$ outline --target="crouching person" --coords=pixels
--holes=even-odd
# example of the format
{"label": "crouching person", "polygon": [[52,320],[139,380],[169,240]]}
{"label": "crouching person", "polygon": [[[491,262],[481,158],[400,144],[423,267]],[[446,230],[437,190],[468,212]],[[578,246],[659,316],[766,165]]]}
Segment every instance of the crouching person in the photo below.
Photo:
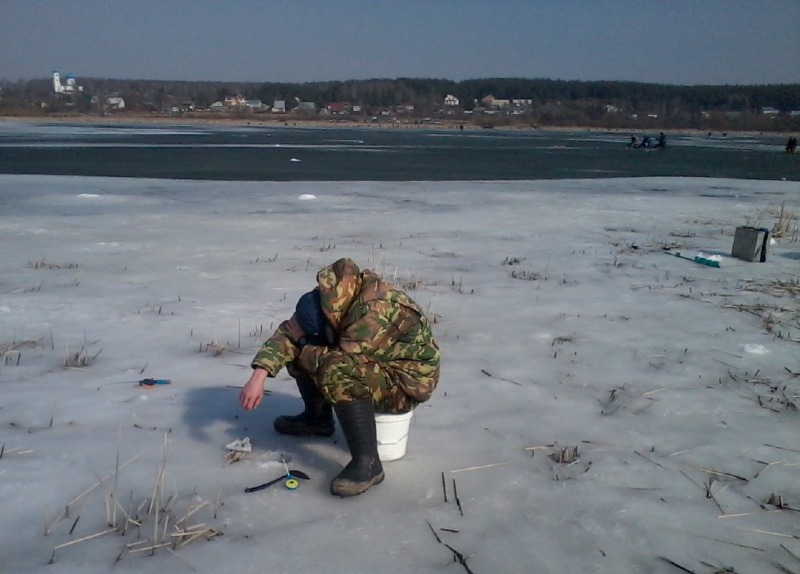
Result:
{"label": "crouching person", "polygon": [[249,411],[257,407],[262,400],[266,379],[275,377],[284,366],[296,382],[304,404],[303,413],[276,417],[274,429],[281,434],[297,436],[331,436],[334,432],[334,411],[347,442],[352,459],[330,485],[331,493],[343,497],[356,495],[383,481],[384,473],[377,449],[375,413],[405,413],[430,397],[438,382],[440,353],[432,334],[430,323],[418,305],[405,293],[368,270],[361,270],[351,259],[343,258],[317,272],[317,286],[299,299],[292,317],[284,321],[262,347],[252,361],[253,373],[240,394],[239,400],[243,408]]}

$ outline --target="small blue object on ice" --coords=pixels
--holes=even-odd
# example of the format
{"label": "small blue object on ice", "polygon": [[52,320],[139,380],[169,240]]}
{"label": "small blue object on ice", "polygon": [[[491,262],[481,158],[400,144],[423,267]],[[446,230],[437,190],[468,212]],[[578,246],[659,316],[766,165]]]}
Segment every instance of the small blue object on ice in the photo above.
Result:
{"label": "small blue object on ice", "polygon": [[139,386],[150,387],[157,385],[167,385],[171,384],[171,380],[167,379],[159,379],[147,378],[139,381]]}
{"label": "small blue object on ice", "polygon": [[705,265],[712,267],[719,268],[721,264],[717,261],[699,256],[695,256],[694,261],[697,263]]}
{"label": "small blue object on ice", "polygon": [[679,252],[672,252],[668,250],[664,250],[664,253],[683,259],[691,261],[700,264],[715,268],[720,268],[720,262],[709,258],[703,257],[699,255],[694,257],[688,257],[683,255]]}

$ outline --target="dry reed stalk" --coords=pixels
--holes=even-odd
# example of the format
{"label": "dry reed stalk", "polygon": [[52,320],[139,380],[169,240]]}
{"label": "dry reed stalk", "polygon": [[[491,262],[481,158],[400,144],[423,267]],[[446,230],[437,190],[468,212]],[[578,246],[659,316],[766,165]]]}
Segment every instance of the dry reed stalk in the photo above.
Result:
{"label": "dry reed stalk", "polygon": [[80,513],[76,518],[71,527],[68,533],[68,535],[72,535],[75,529],[80,518]]}
{"label": "dry reed stalk", "polygon": [[437,541],[437,542],[441,544],[442,542],[441,538],[439,536],[436,532],[434,528],[428,520],[428,525],[430,529]]}
{"label": "dry reed stalk", "polygon": [[775,448],[781,450],[789,451],[791,452],[800,453],[800,450],[774,445],[764,443],[764,447],[765,446],[772,448]]}
{"label": "dry reed stalk", "polygon": [[117,531],[117,528],[111,528],[106,530],[95,533],[78,539],[64,543],[54,547],[54,551],[74,545],[80,543]]}
{"label": "dry reed stalk", "polygon": [[114,565],[115,565],[122,560],[123,557],[127,551],[127,548],[123,547],[120,551],[115,559],[113,566]]}
{"label": "dry reed stalk", "polygon": [[454,498],[458,508],[461,515],[462,516],[464,515],[462,507],[459,496],[458,495],[456,482],[454,478],[452,480]]}
{"label": "dry reed stalk", "polygon": [[796,539],[800,540],[800,536],[789,534],[782,533],[763,530],[746,528],[742,527],[735,527],[739,530],[769,535],[787,538]]}
{"label": "dry reed stalk", "polygon": [[203,508],[209,504],[208,502],[204,502],[194,507],[189,507],[186,514],[175,523],[176,529],[181,523],[185,523],[194,513]]}
{"label": "dry reed stalk", "polygon": [[221,535],[221,532],[215,530],[211,528],[207,528],[199,531],[193,535],[188,537],[177,544],[178,548],[185,546],[192,542],[201,538],[205,538],[207,539]]}
{"label": "dry reed stalk", "polygon": [[203,537],[204,531],[196,534],[181,541],[175,545],[175,548],[181,548]]}
{"label": "dry reed stalk", "polygon": [[213,517],[216,521],[218,511],[219,509],[222,505],[222,491],[221,486],[218,490],[218,494],[214,505],[214,510]]}
{"label": "dry reed stalk", "polygon": [[783,511],[780,508],[775,510],[770,510],[755,512],[751,512],[730,514],[726,514],[718,515],[717,518],[722,519],[735,518],[754,515],[758,514],[775,513],[779,513]]}
{"label": "dry reed stalk", "polygon": [[745,482],[749,482],[749,480],[743,477],[733,474],[721,471],[716,470],[712,468],[696,465],[692,463],[686,462],[688,465],[696,468],[704,472],[715,475],[720,476],[736,479]]}
{"label": "dry reed stalk", "polygon": [[[198,535],[198,529],[194,526],[188,527],[184,530],[177,531],[170,534],[170,537],[179,538],[192,537]],[[199,529],[203,529],[208,530],[204,523],[196,525]]]}
{"label": "dry reed stalk", "polygon": [[163,531],[162,530],[161,540],[167,540],[167,531],[170,517],[171,516],[167,515],[165,517]]}
{"label": "dry reed stalk", "polygon": [[111,498],[111,493],[106,490],[106,495],[104,499],[106,515],[106,523],[110,526],[115,526],[111,519],[112,512],[111,507],[112,503]]}
{"label": "dry reed stalk", "polygon": [[119,474],[120,451],[121,437],[121,424],[118,428],[118,446],[116,454],[114,477],[114,483],[113,487],[112,496],[114,503],[112,514],[112,525],[116,527],[117,494],[117,490]]}
{"label": "dry reed stalk", "polygon": [[663,556],[659,556],[658,558],[680,570],[689,574],[696,574],[694,571],[687,568],[670,559]]}
{"label": "dry reed stalk", "polygon": [[495,463],[483,465],[452,470],[450,472],[454,474],[457,473],[470,471],[488,468],[500,466],[508,464],[506,462],[502,462],[498,463]]}
{"label": "dry reed stalk", "polygon": [[158,537],[159,517],[158,502],[156,502],[155,512],[153,524],[153,540],[154,544],[158,542]]}
{"label": "dry reed stalk", "polygon": [[128,550],[129,555],[130,554],[149,551],[153,551],[159,548],[166,547],[171,545],[171,543],[161,543],[159,544],[154,544],[150,546],[142,548],[132,549],[134,550]]}
{"label": "dry reed stalk", "polygon": [[743,548],[758,551],[763,553],[765,549],[756,547],[745,545],[716,538],[702,535],[694,533],[689,533],[682,529],[672,528],[668,526],[665,526],[666,529],[675,532],[677,532],[683,535],[689,535],[693,537],[709,540],[739,547]]}
{"label": "dry reed stalk", "polygon": [[655,461],[645,455],[642,454],[637,451],[633,451],[635,454],[643,458],[649,462],[650,462],[663,469],[667,468]]}
{"label": "dry reed stalk", "polygon": [[548,444],[550,445],[540,445],[531,447],[527,447],[523,448],[523,450],[528,451],[532,451],[549,449],[554,447],[557,445],[553,444]]}
{"label": "dry reed stalk", "polygon": [[491,378],[497,378],[497,379],[512,383],[516,385],[521,386],[521,383],[517,382],[513,380],[502,377],[498,377],[492,374],[484,369],[481,369],[481,372],[485,375]]}
{"label": "dry reed stalk", "polygon": [[800,556],[799,556],[787,548],[782,544],[780,544],[781,549],[782,548],[793,557],[797,560],[800,561]]}
{"label": "dry reed stalk", "polygon": [[159,503],[158,499],[163,492],[163,484],[165,475],[168,453],[168,434],[165,434],[164,441],[164,453],[162,463],[156,478],[153,489],[153,492],[148,510],[148,515],[153,513],[154,505]]}
{"label": "dry reed stalk", "polygon": [[672,453],[668,456],[676,456],[694,450],[694,448],[689,448],[691,449],[686,449]]}
{"label": "dry reed stalk", "polygon": [[121,534],[123,537],[127,535],[128,527],[131,523],[135,523],[136,522],[132,520],[128,514],[125,515],[125,520]]}
{"label": "dry reed stalk", "polygon": [[717,506],[722,514],[725,514],[726,512],[719,504],[710,491],[710,483],[707,485],[699,483],[693,479],[681,469],[680,473],[684,476],[691,482],[697,486],[701,488],[706,492],[707,498],[710,498]]}
{"label": "dry reed stalk", "polygon": [[169,509],[170,504],[174,501],[177,495],[177,493],[175,493],[170,495],[167,499],[167,501],[163,504],[161,508],[162,512],[167,512]]}
{"label": "dry reed stalk", "polygon": [[757,478],[759,476],[764,472],[770,468],[775,465],[783,465],[787,462],[785,461],[775,461],[767,463],[760,461],[755,461],[763,464],[767,465],[766,466],[757,472],[753,477],[753,479]]}
{"label": "dry reed stalk", "polygon": [[8,450],[4,449],[5,445],[0,446],[0,459],[11,454],[14,454],[18,456],[35,453],[36,451],[32,449],[20,450],[20,447],[16,447]]}

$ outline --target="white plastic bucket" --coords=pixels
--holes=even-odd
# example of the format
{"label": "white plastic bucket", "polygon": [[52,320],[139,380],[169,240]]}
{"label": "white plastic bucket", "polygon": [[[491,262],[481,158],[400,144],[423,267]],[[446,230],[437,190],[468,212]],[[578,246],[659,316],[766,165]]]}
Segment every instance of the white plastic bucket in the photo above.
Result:
{"label": "white plastic bucket", "polygon": [[402,458],[406,452],[410,423],[413,416],[413,411],[400,414],[375,414],[379,459],[384,462],[395,460]]}

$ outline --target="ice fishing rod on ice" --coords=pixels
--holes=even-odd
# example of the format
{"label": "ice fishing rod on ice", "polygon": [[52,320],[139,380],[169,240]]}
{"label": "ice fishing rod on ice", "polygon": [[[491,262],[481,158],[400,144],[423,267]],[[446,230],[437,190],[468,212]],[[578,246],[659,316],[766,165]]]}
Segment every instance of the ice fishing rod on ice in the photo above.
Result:
{"label": "ice fishing rod on ice", "polygon": [[168,379],[144,378],[146,379],[117,382],[108,383],[97,387],[98,391],[105,387],[113,385],[138,383],[139,386],[147,388],[151,388],[157,385],[170,385],[172,380]]}
{"label": "ice fishing rod on ice", "polygon": [[663,253],[683,259],[694,262],[698,264],[704,265],[715,268],[720,268],[720,262],[710,258],[703,257],[700,255],[693,257],[684,256],[679,252],[672,252],[666,249],[663,252]]}

